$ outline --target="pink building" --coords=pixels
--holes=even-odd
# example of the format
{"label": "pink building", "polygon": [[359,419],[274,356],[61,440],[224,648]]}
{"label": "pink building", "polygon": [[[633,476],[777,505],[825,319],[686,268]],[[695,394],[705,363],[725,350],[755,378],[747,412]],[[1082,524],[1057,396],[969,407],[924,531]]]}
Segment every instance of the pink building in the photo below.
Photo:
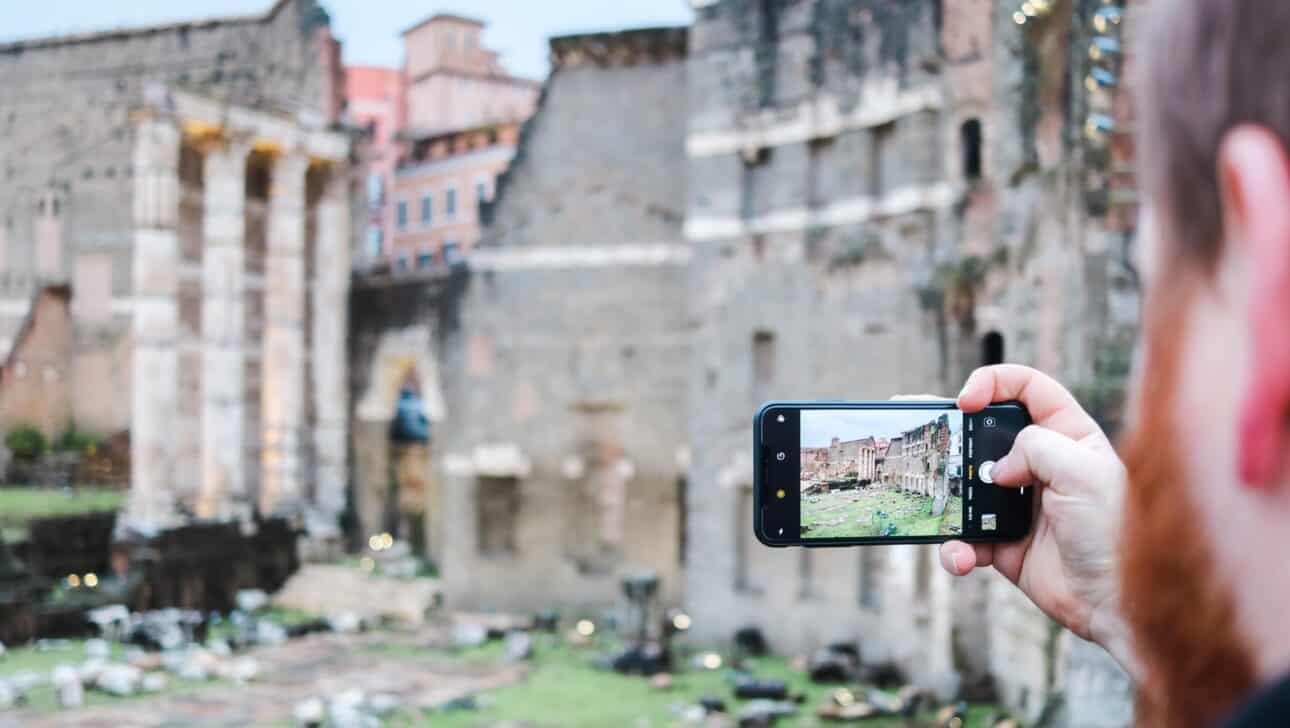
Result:
{"label": "pink building", "polygon": [[481,46],[482,22],[457,15],[437,14],[403,32],[405,62],[402,70],[374,67],[350,67],[347,77],[350,119],[357,126],[370,126],[368,196],[370,213],[366,249],[355,260],[361,264],[389,263],[395,270],[408,270],[451,259],[469,250],[479,236],[479,202],[491,198],[496,178],[505,170],[514,153],[520,124],[532,113],[542,83],[510,75],[499,62],[498,54]]}
{"label": "pink building", "polygon": [[404,72],[407,100],[406,127],[411,137],[421,137],[491,124],[525,119],[531,114],[540,86],[540,82],[510,75],[499,62],[498,54],[481,46],[484,22],[452,14],[437,14],[403,32],[405,53]]}
{"label": "pink building", "polygon": [[394,212],[388,202],[400,153],[398,137],[402,124],[404,97],[402,75],[397,69],[365,66],[350,66],[346,74],[346,90],[350,120],[356,126],[370,129],[371,138],[367,146],[368,176],[366,191],[368,206],[367,230],[363,250],[356,251],[355,262],[371,262],[385,258],[390,244]]}
{"label": "pink building", "polygon": [[473,248],[480,235],[480,205],[492,199],[496,179],[508,166],[515,153],[519,132],[519,121],[443,133],[416,140],[411,146],[411,152],[396,172],[392,204],[396,212],[390,255],[395,272],[454,262]]}

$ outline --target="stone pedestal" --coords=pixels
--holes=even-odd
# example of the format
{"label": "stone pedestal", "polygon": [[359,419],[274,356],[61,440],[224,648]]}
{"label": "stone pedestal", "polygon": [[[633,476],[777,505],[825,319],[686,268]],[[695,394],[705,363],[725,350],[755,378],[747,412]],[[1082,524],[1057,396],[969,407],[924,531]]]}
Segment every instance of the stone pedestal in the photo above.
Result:
{"label": "stone pedestal", "polygon": [[123,516],[123,526],[149,534],[174,523],[174,508],[172,488],[175,471],[176,440],[170,423],[178,408],[177,308],[179,253],[176,227],[179,203],[179,159],[181,138],[179,129],[170,121],[152,118],[138,125],[134,156],[134,242],[132,277],[134,296],[132,334],[134,347],[131,437],[132,487]]}
{"label": "stone pedestal", "polygon": [[301,467],[301,452],[305,415],[305,277],[304,273],[305,225],[305,187],[309,158],[298,151],[290,151],[278,157],[273,166],[269,205],[268,237],[265,264],[265,301],[262,358],[262,478],[260,508],[263,514],[301,515],[303,490]]}
{"label": "stone pedestal", "polygon": [[202,279],[201,417],[203,422],[201,448],[201,489],[197,504],[198,515],[207,518],[248,517],[251,509],[247,497],[244,464],[244,368],[245,314],[245,189],[247,146],[226,143],[210,148],[204,161],[204,201]]}

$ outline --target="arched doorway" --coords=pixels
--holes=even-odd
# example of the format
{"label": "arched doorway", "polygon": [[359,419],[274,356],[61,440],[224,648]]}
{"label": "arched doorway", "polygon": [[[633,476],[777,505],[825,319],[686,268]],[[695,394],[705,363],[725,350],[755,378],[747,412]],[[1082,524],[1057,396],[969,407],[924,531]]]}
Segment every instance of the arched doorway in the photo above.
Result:
{"label": "arched doorway", "polygon": [[383,334],[370,360],[366,385],[356,404],[352,431],[355,469],[352,494],[356,519],[355,541],[362,543],[375,534],[388,532],[410,542],[417,551],[436,562],[440,556],[436,482],[432,465],[432,437],[434,425],[444,414],[437,366],[430,352],[431,336],[428,327],[416,326]]}

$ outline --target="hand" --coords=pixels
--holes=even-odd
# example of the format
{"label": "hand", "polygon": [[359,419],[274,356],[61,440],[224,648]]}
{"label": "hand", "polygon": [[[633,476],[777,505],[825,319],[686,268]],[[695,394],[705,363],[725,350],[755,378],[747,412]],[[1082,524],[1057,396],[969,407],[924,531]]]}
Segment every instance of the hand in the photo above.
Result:
{"label": "hand", "polygon": [[1132,674],[1134,668],[1126,630],[1118,613],[1117,536],[1127,473],[1104,432],[1060,383],[1033,369],[1017,365],[995,365],[975,370],[958,396],[958,406],[966,412],[976,412],[993,402],[1018,399],[1028,408],[1034,424],[1021,431],[1010,453],[996,462],[993,472],[994,483],[1004,486],[1036,486],[1037,513],[1031,533],[1023,540],[1011,543],[975,544],[953,541],[941,545],[941,565],[955,576],[969,573],[974,567],[991,565],[1020,588],[1047,615],[1081,637],[1101,644]]}

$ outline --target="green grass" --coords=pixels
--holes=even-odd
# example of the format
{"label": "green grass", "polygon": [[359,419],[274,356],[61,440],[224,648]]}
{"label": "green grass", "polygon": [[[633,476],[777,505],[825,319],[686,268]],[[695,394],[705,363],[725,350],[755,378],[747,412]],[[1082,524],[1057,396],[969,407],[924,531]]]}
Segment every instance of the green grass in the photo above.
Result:
{"label": "green grass", "polygon": [[953,535],[962,522],[962,502],[960,497],[951,497],[944,513],[939,517],[931,514],[931,498],[900,491],[894,487],[878,485],[859,489],[834,491],[804,496],[801,517],[802,524],[810,529],[803,534],[811,538],[846,537],[911,536]]}
{"label": "green grass", "polygon": [[25,538],[27,522],[35,518],[73,515],[91,512],[120,509],[127,494],[124,490],[85,487],[66,492],[59,489],[15,486],[2,486],[0,490],[0,532],[7,543]]}
{"label": "green grass", "polygon": [[[390,726],[434,726],[438,728],[474,728],[506,721],[526,721],[542,727],[577,728],[602,728],[606,726],[650,726],[662,728],[679,724],[678,709],[698,701],[706,693],[722,698],[734,714],[745,701],[735,700],[729,671],[683,671],[673,676],[673,687],[663,692],[652,687],[648,679],[595,669],[588,664],[593,655],[613,649],[605,643],[593,649],[575,650],[540,638],[536,643],[532,673],[521,683],[480,694],[478,710],[402,710],[385,723]],[[784,679],[793,691],[807,695],[798,716],[777,722],[781,728],[814,728],[830,725],[814,716],[814,711],[838,687],[812,684],[804,674],[793,671],[782,657],[765,657],[748,660],[749,671],[759,679]],[[988,728],[991,717],[999,712],[990,705],[971,705],[966,725],[970,728]],[[456,655],[455,660],[495,661],[498,648],[492,644]],[[865,728],[894,728],[907,724],[903,718],[886,718],[863,721]],[[934,711],[918,717],[932,718]]]}

